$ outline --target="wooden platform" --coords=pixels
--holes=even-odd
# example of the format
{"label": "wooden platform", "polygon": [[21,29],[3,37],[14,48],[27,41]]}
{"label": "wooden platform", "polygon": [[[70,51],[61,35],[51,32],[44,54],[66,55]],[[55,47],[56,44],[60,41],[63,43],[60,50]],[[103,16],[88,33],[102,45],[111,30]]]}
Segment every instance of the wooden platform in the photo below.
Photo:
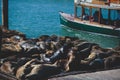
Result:
{"label": "wooden platform", "polygon": [[120,80],[120,69],[114,69],[114,70],[100,71],[98,72],[88,73],[73,75],[71,75],[60,77],[48,79],[51,80]]}

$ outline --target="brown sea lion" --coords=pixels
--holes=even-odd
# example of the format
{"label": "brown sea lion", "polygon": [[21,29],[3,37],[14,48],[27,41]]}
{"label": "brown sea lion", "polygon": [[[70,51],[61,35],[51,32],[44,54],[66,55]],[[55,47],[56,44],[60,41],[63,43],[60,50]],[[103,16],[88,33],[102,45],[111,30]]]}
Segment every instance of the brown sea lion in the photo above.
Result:
{"label": "brown sea lion", "polygon": [[29,69],[30,70],[31,69],[30,65],[36,60],[34,59],[33,59],[29,61],[23,65],[18,68],[16,72],[16,78],[19,79],[24,79],[25,75],[26,75],[25,70]]}
{"label": "brown sea lion", "polygon": [[13,72],[15,67],[17,63],[14,63],[10,61],[7,61],[3,63],[0,67],[0,71],[1,71],[8,74],[15,74]]}
{"label": "brown sea lion", "polygon": [[28,80],[44,80],[50,77],[51,76],[58,74],[61,72],[61,69],[55,65],[47,64],[38,64],[36,65],[31,65],[32,69],[30,73],[26,75],[25,79]]}
{"label": "brown sea lion", "polygon": [[118,54],[114,54],[106,58],[104,58],[104,68],[107,69],[111,69],[111,68],[120,66],[120,57],[119,52]]}

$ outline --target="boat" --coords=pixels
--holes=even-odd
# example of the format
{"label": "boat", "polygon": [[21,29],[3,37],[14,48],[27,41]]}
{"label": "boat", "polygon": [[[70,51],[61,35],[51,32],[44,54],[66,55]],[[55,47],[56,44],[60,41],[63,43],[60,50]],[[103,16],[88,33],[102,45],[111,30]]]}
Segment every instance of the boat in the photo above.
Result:
{"label": "boat", "polygon": [[59,12],[60,16],[60,21],[61,25],[74,29],[79,30],[90,32],[103,34],[108,35],[120,37],[120,0],[74,0],[74,15],[62,12],[63,11]]}

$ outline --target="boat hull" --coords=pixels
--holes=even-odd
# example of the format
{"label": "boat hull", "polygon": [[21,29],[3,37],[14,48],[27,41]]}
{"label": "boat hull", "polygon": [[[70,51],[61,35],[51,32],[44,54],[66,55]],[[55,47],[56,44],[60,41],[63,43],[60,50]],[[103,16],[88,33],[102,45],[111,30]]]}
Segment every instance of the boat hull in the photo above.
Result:
{"label": "boat hull", "polygon": [[107,28],[99,27],[95,27],[98,25],[94,26],[86,24],[79,23],[72,20],[70,20],[63,15],[62,14],[64,13],[60,12],[60,22],[61,24],[70,28],[71,28],[79,30],[91,32],[103,34],[115,36],[120,37],[120,30],[115,30]]}

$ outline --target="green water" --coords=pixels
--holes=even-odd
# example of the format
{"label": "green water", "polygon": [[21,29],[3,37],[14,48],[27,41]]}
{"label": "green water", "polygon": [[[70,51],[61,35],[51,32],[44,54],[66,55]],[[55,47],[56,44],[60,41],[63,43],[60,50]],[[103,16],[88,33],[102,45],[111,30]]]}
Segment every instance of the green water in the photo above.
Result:
{"label": "green water", "polygon": [[83,31],[70,29],[65,27],[63,27],[61,31],[61,34],[64,35],[76,37],[79,37],[81,39],[88,40],[86,41],[98,43],[101,47],[109,48],[119,46],[120,42],[119,44],[120,40],[120,39],[116,37],[106,35],[102,35],[100,34],[87,32]]}
{"label": "green water", "polygon": [[[74,13],[74,5],[73,0],[9,0],[9,23],[10,29],[14,30],[18,30],[24,33],[30,38],[34,38],[38,37],[42,35],[50,35],[55,34],[59,36],[75,36],[81,38],[79,39],[84,39],[90,41],[90,42],[94,42],[99,44],[103,47],[114,47],[118,46],[119,42],[119,39],[114,37],[102,35],[95,34],[86,32],[73,30],[65,28],[60,26],[59,15],[59,11],[61,11],[72,14]],[[0,25],[1,23],[1,9],[0,11]],[[0,3],[0,8],[1,6],[1,1]]]}

